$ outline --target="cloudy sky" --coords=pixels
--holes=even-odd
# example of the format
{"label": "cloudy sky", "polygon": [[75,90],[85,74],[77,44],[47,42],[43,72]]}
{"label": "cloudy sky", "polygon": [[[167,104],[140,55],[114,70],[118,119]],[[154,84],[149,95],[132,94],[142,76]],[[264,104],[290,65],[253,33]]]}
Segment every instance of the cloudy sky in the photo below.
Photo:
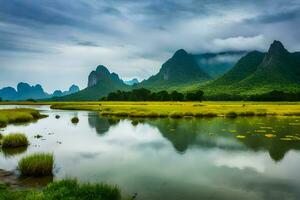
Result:
{"label": "cloudy sky", "polygon": [[86,87],[88,74],[99,64],[107,66],[109,70],[118,73],[124,80],[136,77],[141,80],[157,73],[162,63],[178,49],[182,48],[192,53],[217,52],[232,50],[251,50],[255,49],[265,51],[274,39],[281,40],[290,51],[300,50],[300,0],[294,0],[261,0],[246,1],[234,0],[95,0],[0,0],[0,87],[9,86],[16,86],[17,82],[24,81],[32,84],[41,83],[48,93],[56,89],[66,89],[73,83],[77,84],[82,88]]}

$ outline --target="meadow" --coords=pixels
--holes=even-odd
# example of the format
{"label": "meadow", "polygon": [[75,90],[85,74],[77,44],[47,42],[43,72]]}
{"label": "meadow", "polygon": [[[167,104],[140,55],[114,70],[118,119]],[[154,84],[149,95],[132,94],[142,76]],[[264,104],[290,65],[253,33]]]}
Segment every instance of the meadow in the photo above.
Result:
{"label": "meadow", "polygon": [[249,116],[266,116],[270,115],[291,116],[300,116],[300,102],[223,102],[212,102],[206,101],[208,102],[71,102],[51,103],[51,109],[74,110],[85,110],[98,111],[101,115],[108,116],[131,117],[170,117],[174,118],[189,117],[226,117]]}

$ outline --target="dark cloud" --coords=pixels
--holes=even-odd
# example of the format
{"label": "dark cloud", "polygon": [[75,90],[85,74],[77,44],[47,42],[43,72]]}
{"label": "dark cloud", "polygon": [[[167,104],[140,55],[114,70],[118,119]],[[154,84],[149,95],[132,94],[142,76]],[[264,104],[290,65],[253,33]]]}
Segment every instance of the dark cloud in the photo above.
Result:
{"label": "dark cloud", "polygon": [[264,23],[268,24],[282,22],[296,20],[300,21],[300,8],[296,9],[295,9],[288,11],[271,14],[263,15],[259,16],[256,18],[247,21],[250,23]]}

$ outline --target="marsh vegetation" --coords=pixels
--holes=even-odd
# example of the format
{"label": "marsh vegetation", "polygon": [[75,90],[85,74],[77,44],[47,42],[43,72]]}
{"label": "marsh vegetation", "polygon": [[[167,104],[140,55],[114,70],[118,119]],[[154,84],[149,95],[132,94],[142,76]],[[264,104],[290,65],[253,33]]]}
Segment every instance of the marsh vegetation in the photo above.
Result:
{"label": "marsh vegetation", "polygon": [[39,111],[32,109],[19,108],[15,109],[1,109],[0,112],[0,127],[5,127],[9,124],[16,123],[24,123],[38,120],[39,119],[47,117],[47,115],[44,115],[39,112]]}
{"label": "marsh vegetation", "polygon": [[44,176],[51,176],[53,172],[54,162],[54,158],[53,154],[45,153],[36,153],[22,158],[19,162],[18,165],[18,169],[19,169],[22,176],[31,176],[35,177]]}
{"label": "marsh vegetation", "polygon": [[1,140],[3,150],[4,149],[11,148],[15,148],[19,147],[28,146],[29,144],[28,140],[25,134],[19,133],[16,133],[12,134],[8,134],[3,136]]}

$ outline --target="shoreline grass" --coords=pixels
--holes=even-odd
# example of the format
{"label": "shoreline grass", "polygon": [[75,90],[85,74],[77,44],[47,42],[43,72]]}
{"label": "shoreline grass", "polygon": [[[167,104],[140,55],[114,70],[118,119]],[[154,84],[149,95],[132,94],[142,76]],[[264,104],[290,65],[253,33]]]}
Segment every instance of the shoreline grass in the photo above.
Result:
{"label": "shoreline grass", "polygon": [[25,134],[17,133],[12,134],[4,135],[1,140],[2,148],[5,149],[11,148],[15,148],[22,147],[30,145],[29,144],[28,140]]}
{"label": "shoreline grass", "polygon": [[79,200],[83,199],[96,200],[122,200],[120,189],[116,186],[104,184],[95,184],[85,183],[81,184],[75,179],[67,179],[63,180],[55,181],[47,185],[44,189],[40,190],[27,189],[23,190],[14,189],[4,184],[0,184],[0,199],[11,199],[26,200],[30,199],[35,200],[33,199],[46,200],[59,200],[66,199]]}
{"label": "shoreline grass", "polygon": [[35,177],[48,176],[52,175],[54,164],[54,158],[53,154],[43,153],[36,153],[31,155],[30,155],[21,159],[18,164],[18,169],[19,169],[22,176],[30,176]]}
{"label": "shoreline grass", "polygon": [[87,102],[67,103],[63,102],[50,105],[52,109],[71,110],[81,110],[98,111],[101,115],[106,116],[146,118],[159,118],[168,117],[172,118],[195,117],[226,117],[231,118],[242,117],[265,116],[272,116],[276,115],[281,116],[300,116],[300,102],[243,102],[238,102]]}
{"label": "shoreline grass", "polygon": [[8,124],[25,123],[35,121],[39,119],[47,117],[47,115],[44,115],[42,114],[38,111],[33,109],[21,108],[17,108],[15,109],[0,109],[0,128],[6,127]]}

